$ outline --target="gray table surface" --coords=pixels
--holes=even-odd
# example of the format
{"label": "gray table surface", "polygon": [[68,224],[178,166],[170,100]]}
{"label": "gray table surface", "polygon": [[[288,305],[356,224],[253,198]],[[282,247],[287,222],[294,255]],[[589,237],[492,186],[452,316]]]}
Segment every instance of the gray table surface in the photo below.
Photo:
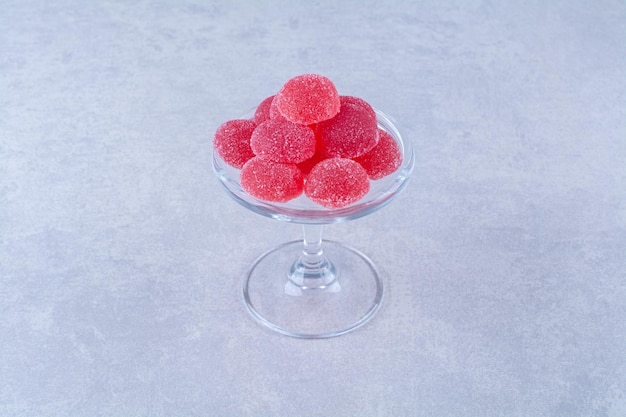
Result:
{"label": "gray table surface", "polygon": [[[0,416],[626,416],[626,3],[622,1],[264,1],[0,1]],[[391,205],[363,219],[326,227],[324,236],[356,246],[376,262],[386,282],[384,306],[368,325],[340,338],[306,341],[267,331],[248,316],[240,297],[241,276],[262,251],[301,235],[300,226],[270,220],[243,209],[224,194],[210,167],[212,135],[217,126],[275,93],[288,78],[303,73],[320,73],[332,78],[341,94],[360,96],[394,117],[417,151],[412,183]]]}

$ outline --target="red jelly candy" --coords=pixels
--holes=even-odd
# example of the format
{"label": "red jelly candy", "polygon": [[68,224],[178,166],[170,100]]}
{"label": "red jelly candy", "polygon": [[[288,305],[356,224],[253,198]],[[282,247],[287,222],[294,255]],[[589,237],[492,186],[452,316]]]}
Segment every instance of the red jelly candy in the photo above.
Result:
{"label": "red jelly candy", "polygon": [[379,140],[377,145],[371,150],[365,154],[354,159],[358,163],[365,168],[370,179],[377,180],[382,178],[394,172],[400,167],[402,160],[402,155],[398,144],[389,133],[379,128]]}
{"label": "red jelly candy", "polygon": [[218,155],[228,164],[239,169],[250,159],[255,156],[250,146],[250,139],[252,134],[256,127],[255,121],[249,120],[230,120],[219,126],[216,131],[213,142],[213,146]]}
{"label": "red jelly candy", "polygon": [[262,123],[265,121],[270,119],[270,107],[274,96],[270,96],[263,100],[258,106],[255,112],[253,119],[257,125]]}
{"label": "red jelly candy", "polygon": [[295,164],[278,163],[258,157],[254,157],[247,162],[243,167],[240,174],[240,182],[243,190],[252,196],[266,201],[275,202],[286,202],[301,195],[303,190],[303,178],[301,172]]}
{"label": "red jelly candy", "polygon": [[327,208],[339,208],[347,206],[357,201],[366,195],[370,187],[367,173],[363,167],[353,160],[342,158],[332,158],[326,159],[314,166],[308,176],[304,189],[306,196],[313,201]]}
{"label": "red jelly candy", "polygon": [[340,102],[339,95],[332,81],[326,77],[315,74],[304,74],[293,78],[287,81],[282,88],[276,95],[275,99],[276,105],[281,114],[287,119],[293,122],[301,124],[308,125],[332,118],[340,111]]}
{"label": "red jelly candy", "polygon": [[369,103],[368,103],[364,100],[358,97],[352,96],[340,96],[340,102],[342,106],[346,104],[358,105],[359,106],[364,108],[370,112],[371,116],[375,119],[376,119],[376,115],[374,110]]}
{"label": "red jelly candy", "polygon": [[328,157],[354,158],[364,154],[373,148],[378,143],[378,128],[376,118],[370,110],[360,105],[349,103],[342,105],[340,113],[332,119],[318,123],[316,128],[316,132],[321,148],[321,152]]}
{"label": "red jelly candy", "polygon": [[284,119],[286,120],[282,114],[280,112],[276,103],[277,103],[275,97],[277,96],[274,96],[274,98],[271,103],[270,105],[269,112],[269,117],[272,119],[281,118],[279,119]]}
{"label": "red jelly candy", "polygon": [[312,157],[315,152],[316,141],[314,132],[309,127],[290,122],[284,119],[271,119],[257,126],[252,134],[250,142],[251,147],[256,156],[260,156],[275,162],[290,163],[299,163]]}

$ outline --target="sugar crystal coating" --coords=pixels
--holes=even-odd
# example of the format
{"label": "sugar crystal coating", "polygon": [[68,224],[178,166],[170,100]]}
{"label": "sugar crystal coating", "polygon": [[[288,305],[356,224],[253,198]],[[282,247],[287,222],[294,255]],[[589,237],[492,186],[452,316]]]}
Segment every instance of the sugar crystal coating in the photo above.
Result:
{"label": "sugar crystal coating", "polygon": [[354,158],[366,153],[374,147],[378,141],[378,128],[376,119],[369,109],[360,105],[350,103],[346,103],[341,107],[341,111],[334,118],[318,123],[316,127],[316,134],[321,147],[321,152],[328,157]]}
{"label": "sugar crystal coating", "polygon": [[278,163],[259,157],[255,157],[246,162],[241,171],[240,176],[240,182],[243,190],[252,196],[266,201],[275,202],[286,202],[301,195],[303,191],[303,177],[301,172],[295,164],[289,163]]}
{"label": "sugar crystal coating", "polygon": [[250,146],[250,139],[252,134],[256,127],[255,121],[249,120],[237,119],[225,122],[217,128],[213,142],[213,146],[218,155],[228,164],[239,169],[250,159],[255,156]]}
{"label": "sugar crystal coating", "polygon": [[271,103],[269,109],[269,117],[270,119],[274,119],[278,118],[288,120],[284,118],[284,117],[280,112],[278,108],[276,100],[276,96],[274,96],[274,98]]}
{"label": "sugar crystal coating", "polygon": [[332,118],[340,111],[340,102],[339,95],[336,88],[330,79],[321,75],[313,74],[304,74],[294,77],[287,81],[276,95],[275,100],[277,108],[282,115],[287,119],[296,123],[308,125]]}
{"label": "sugar crystal coating", "polygon": [[377,145],[371,150],[365,154],[353,159],[365,168],[370,179],[377,180],[389,175],[398,169],[402,162],[402,156],[400,148],[398,144],[390,134],[384,130],[379,129],[379,140]]}
{"label": "sugar crystal coating", "polygon": [[344,158],[330,158],[322,161],[313,167],[307,178],[304,189],[306,196],[316,203],[328,208],[341,208],[349,205],[359,200],[367,194],[370,186],[367,173],[363,167],[356,162],[352,160]]}
{"label": "sugar crystal coating", "polygon": [[346,104],[350,104],[359,106],[365,108],[370,114],[372,118],[376,119],[376,115],[374,110],[368,102],[361,98],[353,96],[347,96],[343,95],[345,96],[340,96],[340,102],[342,106]]}
{"label": "sugar crystal coating", "polygon": [[289,163],[300,163],[312,157],[315,152],[316,141],[314,132],[311,128],[282,119],[269,119],[256,127],[252,134],[250,142],[251,147],[254,154],[276,162]]}
{"label": "sugar crystal coating", "polygon": [[265,121],[270,119],[270,109],[274,96],[270,96],[263,100],[258,106],[255,111],[253,119],[257,125],[262,123]]}

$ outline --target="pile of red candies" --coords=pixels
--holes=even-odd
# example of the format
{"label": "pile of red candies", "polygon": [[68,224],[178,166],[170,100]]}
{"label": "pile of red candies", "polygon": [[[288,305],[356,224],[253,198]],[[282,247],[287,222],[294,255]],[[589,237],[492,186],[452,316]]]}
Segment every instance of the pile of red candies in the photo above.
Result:
{"label": "pile of red candies", "polygon": [[366,195],[370,187],[369,180],[377,180],[391,174],[398,169],[402,161],[402,155],[398,144],[390,134],[378,127],[374,109],[365,101],[357,97],[339,95],[335,86],[327,77],[315,74],[304,74],[288,80],[276,95],[267,98],[260,103],[252,119],[238,119],[228,121],[219,126],[215,134],[213,144],[216,153],[228,164],[240,170],[240,182],[244,191],[256,198],[271,202],[286,202],[299,196],[303,193],[312,201],[326,208],[341,208],[356,202]]}

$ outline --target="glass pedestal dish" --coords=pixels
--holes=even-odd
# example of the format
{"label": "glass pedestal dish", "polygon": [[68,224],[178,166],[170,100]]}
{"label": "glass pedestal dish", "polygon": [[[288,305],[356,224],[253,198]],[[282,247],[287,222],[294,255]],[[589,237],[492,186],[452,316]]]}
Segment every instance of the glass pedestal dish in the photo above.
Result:
{"label": "glass pedestal dish", "polygon": [[[357,219],[372,213],[390,203],[406,185],[413,169],[414,159],[411,143],[403,138],[389,116],[375,109],[379,127],[389,133],[397,142],[402,153],[402,165],[392,174],[377,181],[370,181],[370,190],[364,198],[349,206],[336,209],[325,208],[310,201],[304,194],[286,203],[273,203],[257,199],[244,192],[239,182],[239,170],[227,165],[214,151],[212,161],[214,170],[227,194],[244,207],[254,212],[276,220],[302,224],[304,238],[282,244],[260,255],[252,264],[245,277],[242,292],[245,305],[252,317],[265,326],[279,333],[300,338],[327,338],[347,333],[365,324],[379,310],[383,297],[383,282],[376,267],[368,257],[356,249],[341,243],[322,239],[322,229],[325,225]],[[251,117],[253,111],[243,118]]]}

